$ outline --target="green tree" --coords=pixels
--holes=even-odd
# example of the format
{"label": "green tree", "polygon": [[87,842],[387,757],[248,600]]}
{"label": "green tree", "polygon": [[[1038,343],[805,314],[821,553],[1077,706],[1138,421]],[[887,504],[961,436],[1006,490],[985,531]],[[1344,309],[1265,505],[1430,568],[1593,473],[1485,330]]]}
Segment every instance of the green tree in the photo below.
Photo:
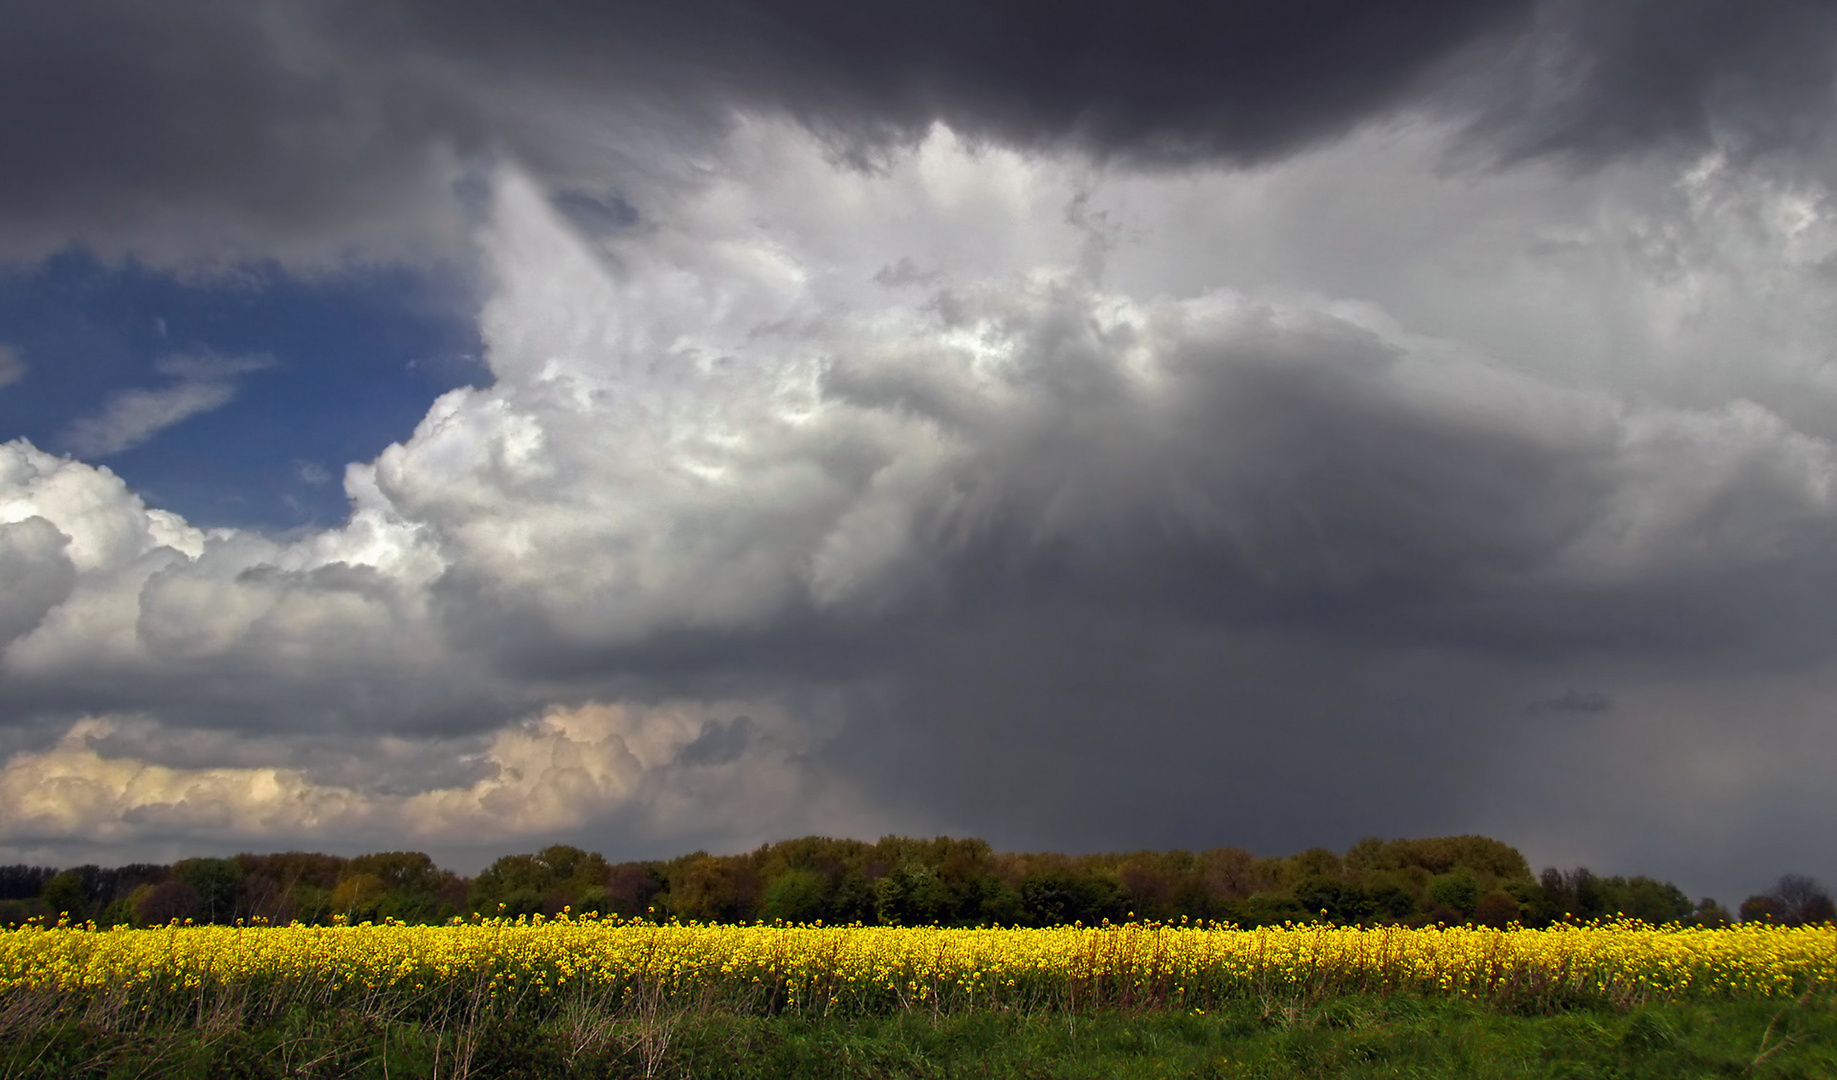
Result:
{"label": "green tree", "polygon": [[1474,914],[1481,896],[1481,886],[1475,874],[1466,867],[1460,867],[1450,872],[1438,875],[1430,880],[1428,890],[1429,899],[1437,905],[1454,911],[1463,917]]}
{"label": "green tree", "polygon": [[666,888],[667,881],[651,867],[640,863],[622,863],[609,868],[604,887],[605,906],[600,909],[602,913],[630,916],[643,916],[649,913],[655,897]]}
{"label": "green tree", "polygon": [[390,917],[407,922],[427,922],[435,920],[443,908],[443,897],[457,892],[458,880],[455,875],[436,866],[430,856],[420,852],[388,852],[360,856],[350,860],[340,877],[344,880],[362,876],[373,878],[382,885],[382,893],[371,902],[372,913],[378,917]]}
{"label": "green tree", "polygon": [[1837,919],[1837,908],[1828,892],[1814,879],[1806,875],[1788,874],[1782,876],[1764,897],[1771,903],[1774,920],[1792,926],[1797,926],[1827,923]]}
{"label": "green tree", "polygon": [[1700,899],[1694,911],[1682,921],[1690,925],[1713,929],[1727,928],[1733,921],[1729,912],[1716,900],[1707,897]]}
{"label": "green tree", "polygon": [[1393,841],[1386,845],[1382,858],[1395,860],[1398,866],[1419,866],[1434,875],[1445,874],[1459,867],[1465,867],[1479,876],[1491,879],[1528,879],[1532,877],[1530,869],[1521,853],[1511,846],[1485,836],[1463,835],[1459,836]]}
{"label": "green tree", "polygon": [[1030,872],[1019,884],[1021,920],[1029,925],[1046,926],[1080,922],[1095,924],[1105,919],[1120,920],[1128,916],[1127,896],[1120,883],[1113,877],[1101,873],[1082,878],[1069,866],[1040,868]]}
{"label": "green tree", "polygon": [[378,909],[389,893],[387,886],[379,876],[369,873],[348,874],[332,891],[330,902],[333,912],[353,922],[378,918]]}
{"label": "green tree", "polygon": [[999,926],[1019,925],[1023,921],[1021,897],[1017,889],[993,873],[985,873],[972,880],[965,892],[962,907],[964,921],[982,925]]}
{"label": "green tree", "polygon": [[533,854],[519,854],[501,857],[479,874],[472,884],[469,903],[473,910],[486,915],[506,914],[511,917],[540,912],[541,900],[554,880],[549,867]]}
{"label": "green tree", "polygon": [[1313,877],[1340,877],[1344,868],[1340,855],[1328,849],[1317,847],[1299,853],[1290,859],[1290,872],[1298,880]]}
{"label": "green tree", "polygon": [[770,881],[765,890],[762,901],[761,917],[770,920],[782,920],[789,923],[815,921],[823,918],[829,902],[829,882],[820,872],[807,869],[789,869]]}
{"label": "green tree", "polygon": [[1343,863],[1347,872],[1357,877],[1376,871],[1399,869],[1401,863],[1383,840],[1377,837],[1367,837],[1354,844],[1343,857]]}
{"label": "green tree", "polygon": [[137,926],[136,912],[130,897],[119,897],[106,905],[96,920],[99,926],[106,928],[120,926]]}
{"label": "green tree", "polygon": [[333,901],[332,889],[323,887],[308,881],[303,881],[294,885],[288,894],[286,910],[301,921],[310,924],[320,924],[326,922],[336,911]]}
{"label": "green tree", "polygon": [[1612,904],[1616,913],[1657,925],[1681,921],[1691,915],[1695,908],[1686,895],[1674,885],[1643,876],[1628,879],[1609,879],[1613,886]]}
{"label": "green tree", "polygon": [[52,915],[67,915],[71,921],[81,921],[88,916],[88,906],[83,883],[80,876],[75,871],[65,870],[52,877],[45,885],[40,895],[40,899]]}
{"label": "green tree", "polygon": [[1410,887],[1407,875],[1397,870],[1373,870],[1365,873],[1361,886],[1367,893],[1376,909],[1375,918],[1387,921],[1402,920],[1418,912],[1419,908],[1416,894]]}
{"label": "green tree", "polygon": [[200,899],[196,889],[175,876],[157,885],[143,886],[130,895],[136,921],[141,926],[162,926],[175,920],[182,921],[199,917]]}
{"label": "green tree", "polygon": [[280,925],[296,919],[310,923],[322,921],[331,915],[330,894],[342,876],[347,860],[343,857],[318,853],[287,852],[261,855],[243,853],[233,858],[245,875],[237,905],[244,917],[261,918]]}
{"label": "green tree", "polygon": [[364,855],[349,859],[340,877],[358,874],[370,874],[379,880],[387,892],[434,894],[454,876],[450,873],[439,869],[427,854],[419,852],[388,852]]}
{"label": "green tree", "polygon": [[1083,919],[1088,902],[1079,884],[1066,868],[1051,868],[1029,873],[1018,885],[1021,918],[1027,925],[1040,926],[1062,925]]}
{"label": "green tree", "polygon": [[1778,899],[1766,894],[1757,894],[1746,899],[1739,905],[1739,915],[1742,922],[1758,922],[1784,924],[1788,914],[1785,907]]}
{"label": "green tree", "polygon": [[1473,921],[1481,925],[1499,929],[1503,929],[1515,922],[1522,921],[1523,905],[1510,893],[1501,889],[1495,889],[1480,896],[1472,913]]}
{"label": "green tree", "polygon": [[724,922],[749,921],[757,916],[759,887],[756,873],[746,860],[716,857],[702,851],[677,862],[670,871],[670,890],[660,901],[667,906],[669,913],[687,919]]}
{"label": "green tree", "polygon": [[1317,875],[1303,879],[1292,888],[1291,895],[1302,910],[1314,917],[1325,917],[1338,923],[1358,923],[1376,919],[1382,910],[1374,897],[1362,887],[1331,877]]}
{"label": "green tree", "polygon": [[826,920],[834,924],[873,923],[876,917],[876,897],[874,884],[860,867],[854,867],[844,873],[830,893]]}
{"label": "green tree", "polygon": [[908,861],[875,883],[875,907],[877,920],[884,925],[926,925],[949,921],[955,913],[955,898],[936,870],[920,862]]}
{"label": "green tree", "polygon": [[173,871],[176,877],[190,887],[198,896],[198,919],[211,923],[228,923],[236,917],[237,902],[244,873],[236,861],[220,858],[193,858],[174,864]]}

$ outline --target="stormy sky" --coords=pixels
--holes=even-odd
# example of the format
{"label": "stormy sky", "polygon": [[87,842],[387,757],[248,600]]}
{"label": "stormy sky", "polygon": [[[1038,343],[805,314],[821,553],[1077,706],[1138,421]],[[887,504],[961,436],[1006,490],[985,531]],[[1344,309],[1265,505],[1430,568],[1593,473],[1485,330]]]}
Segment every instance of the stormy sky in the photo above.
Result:
{"label": "stormy sky", "polygon": [[1656,875],[1732,904],[1787,871],[1837,876],[1837,203],[1837,9],[1816,0],[1148,0],[487,2],[87,2],[7,5],[0,68],[0,861],[111,862],[241,850],[425,850],[461,869],[561,840],[631,859],[803,835],[974,834],[1012,851],[1244,846],[1266,855],[1382,837],[1487,832],[1539,864]]}

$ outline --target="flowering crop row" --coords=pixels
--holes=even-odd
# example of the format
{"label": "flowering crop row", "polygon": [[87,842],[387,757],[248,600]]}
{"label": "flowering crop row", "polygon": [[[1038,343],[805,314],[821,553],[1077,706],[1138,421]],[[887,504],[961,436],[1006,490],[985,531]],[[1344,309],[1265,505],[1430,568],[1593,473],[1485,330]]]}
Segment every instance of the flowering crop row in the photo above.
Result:
{"label": "flowering crop row", "polygon": [[436,1009],[482,998],[531,1003],[580,996],[607,1003],[693,1002],[700,1008],[827,1014],[907,1009],[1155,1007],[1198,1008],[1247,994],[1325,996],[1345,992],[1423,992],[1519,1003],[1591,997],[1622,1001],[1788,995],[1837,989],[1837,927],[1677,929],[1622,922],[1550,929],[1270,927],[1252,930],[1196,925],[1133,924],[1095,928],[987,929],[671,924],[565,917],[549,920],[486,920],[435,927],[400,925],[117,928],[33,927],[0,933],[0,995],[26,993],[153,1010],[224,994],[324,1002],[388,998]]}

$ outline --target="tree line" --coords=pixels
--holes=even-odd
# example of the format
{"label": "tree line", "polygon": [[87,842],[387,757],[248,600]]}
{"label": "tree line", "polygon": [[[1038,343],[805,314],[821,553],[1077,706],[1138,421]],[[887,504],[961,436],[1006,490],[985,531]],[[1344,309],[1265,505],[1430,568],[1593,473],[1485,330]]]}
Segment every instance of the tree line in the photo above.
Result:
{"label": "tree line", "polygon": [[1547,925],[1625,915],[1655,924],[1727,925],[1736,918],[1796,925],[1837,919],[1830,895],[1812,878],[1790,874],[1731,913],[1710,898],[1693,903],[1677,886],[1650,877],[1599,876],[1586,869],[1533,871],[1518,850],[1483,836],[1360,841],[1342,854],[1318,847],[1286,857],[1257,857],[1239,847],[1092,855],[1001,853],[979,839],[888,837],[875,842],[807,836],[728,856],[697,852],[668,860],[615,862],[568,844],[502,857],[471,879],[441,868],[424,852],[387,852],[352,857],[294,852],[112,867],[0,866],[0,925],[61,916],[102,925],[163,925],[175,920],[202,923],[380,921],[439,923],[455,917],[576,913],[706,921],[1035,926],[1137,919],[1222,921],[1250,927],[1277,923]]}

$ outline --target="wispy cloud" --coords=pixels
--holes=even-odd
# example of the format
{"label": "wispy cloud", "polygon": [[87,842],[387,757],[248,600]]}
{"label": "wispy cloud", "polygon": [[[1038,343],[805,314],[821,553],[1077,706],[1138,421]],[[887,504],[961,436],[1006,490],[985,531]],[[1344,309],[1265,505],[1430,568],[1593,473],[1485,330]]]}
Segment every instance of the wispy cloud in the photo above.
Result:
{"label": "wispy cloud", "polygon": [[0,343],[0,388],[16,381],[25,374],[26,366],[11,347]]}
{"label": "wispy cloud", "polygon": [[267,354],[233,355],[226,356],[207,351],[168,355],[155,363],[156,370],[163,374],[191,382],[211,382],[231,380],[243,375],[271,369],[277,366],[277,361]]}
{"label": "wispy cloud", "polygon": [[197,415],[223,407],[236,397],[239,376],[275,367],[276,361],[267,355],[225,356],[206,352],[172,355],[158,361],[155,369],[180,381],[175,385],[153,389],[137,388],[112,395],[99,413],[72,421],[60,440],[72,453],[85,458],[105,457],[144,444],[163,431]]}
{"label": "wispy cloud", "polygon": [[304,460],[295,460],[294,465],[294,472],[298,479],[307,484],[315,486],[321,486],[331,482],[332,474],[324,467],[316,462]]}

